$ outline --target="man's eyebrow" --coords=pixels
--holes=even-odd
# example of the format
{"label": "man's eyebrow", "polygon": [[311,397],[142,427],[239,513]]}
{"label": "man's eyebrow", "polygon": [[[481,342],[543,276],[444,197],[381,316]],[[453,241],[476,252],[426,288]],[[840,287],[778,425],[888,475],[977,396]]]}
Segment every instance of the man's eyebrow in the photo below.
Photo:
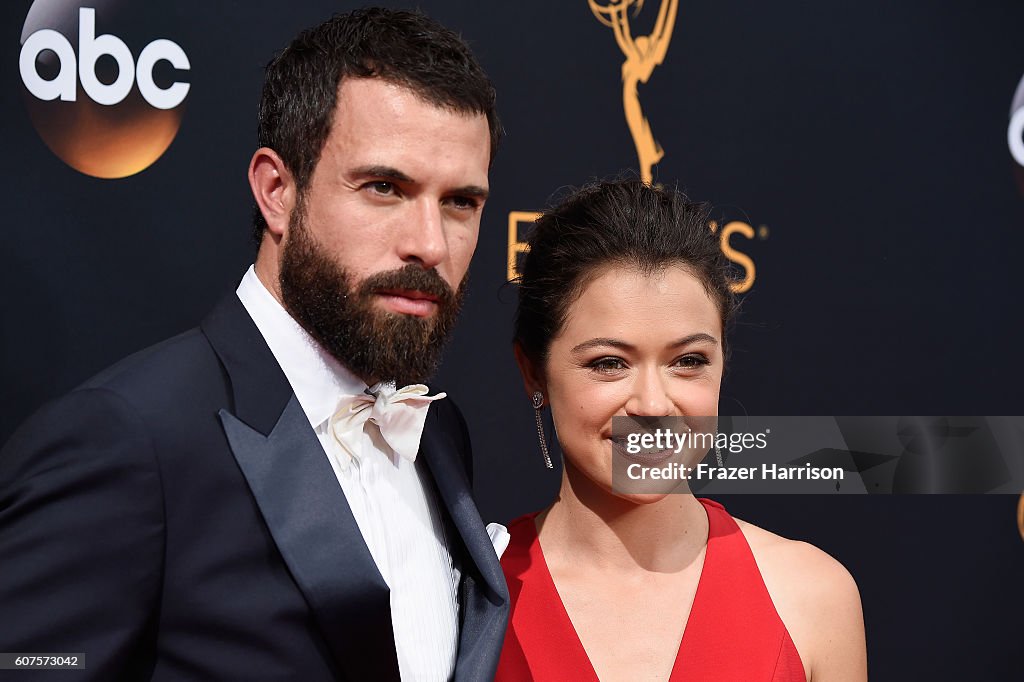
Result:
{"label": "man's eyebrow", "polygon": [[[416,181],[405,173],[393,167],[382,165],[369,165],[355,168],[350,172],[354,177],[373,178],[410,184],[416,184]],[[447,193],[451,195],[471,197],[486,200],[489,195],[489,189],[476,185],[468,185],[461,187],[455,188]]]}
{"label": "man's eyebrow", "polygon": [[489,189],[475,185],[469,185],[451,190],[450,194],[454,195],[478,198],[478,199],[485,200],[489,197]]}
{"label": "man's eyebrow", "polygon": [[416,183],[413,179],[403,172],[393,167],[381,165],[370,165],[353,168],[352,175],[359,177],[372,177],[408,183]]}

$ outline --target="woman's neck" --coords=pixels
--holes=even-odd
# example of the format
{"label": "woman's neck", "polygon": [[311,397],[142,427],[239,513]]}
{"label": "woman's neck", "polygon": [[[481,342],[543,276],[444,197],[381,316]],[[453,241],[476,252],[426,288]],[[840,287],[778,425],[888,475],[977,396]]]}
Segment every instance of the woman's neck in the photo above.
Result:
{"label": "woman's neck", "polygon": [[634,571],[675,572],[683,569],[695,560],[706,545],[708,533],[708,520],[702,504],[690,493],[668,494],[658,500],[645,502],[623,498],[613,494],[567,463],[558,500],[537,520],[542,544],[596,569],[616,571]]}

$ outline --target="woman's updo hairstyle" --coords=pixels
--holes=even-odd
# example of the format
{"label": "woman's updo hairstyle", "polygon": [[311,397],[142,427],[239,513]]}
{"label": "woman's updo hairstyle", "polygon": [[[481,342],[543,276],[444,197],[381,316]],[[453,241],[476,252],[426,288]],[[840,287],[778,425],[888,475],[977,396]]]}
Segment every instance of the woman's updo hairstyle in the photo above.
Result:
{"label": "woman's updo hairstyle", "polygon": [[736,309],[736,299],[730,287],[730,267],[708,222],[709,210],[708,204],[692,202],[676,189],[655,187],[636,179],[595,182],[575,190],[537,220],[528,240],[529,250],[525,257],[519,280],[519,301],[515,322],[514,339],[537,368],[544,368],[552,341],[564,325],[569,308],[590,281],[599,276],[607,266],[631,267],[646,276],[671,266],[682,266],[700,281],[720,313],[723,332],[722,346],[726,352],[725,335]]}

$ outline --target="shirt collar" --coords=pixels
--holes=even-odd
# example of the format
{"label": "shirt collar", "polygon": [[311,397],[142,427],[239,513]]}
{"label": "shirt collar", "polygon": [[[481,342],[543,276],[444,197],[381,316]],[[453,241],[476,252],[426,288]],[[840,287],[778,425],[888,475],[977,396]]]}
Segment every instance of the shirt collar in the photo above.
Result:
{"label": "shirt collar", "polygon": [[269,291],[250,265],[235,293],[255,323],[285,375],[312,427],[316,428],[332,416],[342,395],[356,395],[365,391],[368,386],[322,348]]}

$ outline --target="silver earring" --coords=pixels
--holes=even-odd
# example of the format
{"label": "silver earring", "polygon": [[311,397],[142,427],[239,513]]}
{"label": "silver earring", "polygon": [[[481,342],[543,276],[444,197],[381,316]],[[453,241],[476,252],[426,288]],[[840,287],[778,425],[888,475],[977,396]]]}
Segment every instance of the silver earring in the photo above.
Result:
{"label": "silver earring", "polygon": [[532,395],[532,403],[534,408],[539,442],[543,458],[547,469],[553,469],[552,461],[549,453],[543,428],[543,422],[541,414],[541,410],[543,406],[544,400],[543,394],[539,391],[535,391]]}
{"label": "silver earring", "polygon": [[716,431],[715,438],[715,444],[714,448],[716,457],[717,466],[720,468],[724,468],[724,462],[722,453],[720,448],[718,444],[718,434]]}

